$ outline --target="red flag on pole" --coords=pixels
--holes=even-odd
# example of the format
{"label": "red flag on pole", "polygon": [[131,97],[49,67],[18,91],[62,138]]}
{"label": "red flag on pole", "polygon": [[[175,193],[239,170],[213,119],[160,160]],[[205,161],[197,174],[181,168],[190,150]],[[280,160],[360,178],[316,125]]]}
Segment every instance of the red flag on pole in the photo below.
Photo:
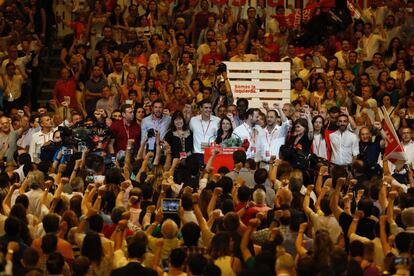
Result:
{"label": "red flag on pole", "polygon": [[384,152],[384,160],[388,160],[393,163],[403,163],[407,160],[405,152],[403,147],[398,137],[394,127],[388,114],[386,110],[382,106],[382,112],[384,116],[384,119],[382,123],[383,127],[384,136],[386,140],[386,144]]}

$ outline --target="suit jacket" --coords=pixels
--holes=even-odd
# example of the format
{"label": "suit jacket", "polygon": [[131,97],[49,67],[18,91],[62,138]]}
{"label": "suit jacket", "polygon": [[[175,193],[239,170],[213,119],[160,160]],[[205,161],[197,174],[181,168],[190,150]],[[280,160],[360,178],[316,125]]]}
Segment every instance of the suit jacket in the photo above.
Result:
{"label": "suit jacket", "polygon": [[155,270],[143,267],[140,263],[135,262],[131,262],[127,264],[127,265],[114,270],[111,272],[111,276],[118,276],[131,275],[150,276],[157,276],[157,274]]}

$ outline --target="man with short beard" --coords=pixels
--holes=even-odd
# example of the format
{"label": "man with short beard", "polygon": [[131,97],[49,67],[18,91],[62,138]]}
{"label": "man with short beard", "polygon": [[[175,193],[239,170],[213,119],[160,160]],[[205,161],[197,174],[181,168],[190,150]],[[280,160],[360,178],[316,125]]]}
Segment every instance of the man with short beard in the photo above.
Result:
{"label": "man with short beard", "polygon": [[252,108],[246,111],[246,117],[243,124],[234,129],[233,133],[243,141],[247,140],[249,142],[249,146],[246,151],[247,158],[254,158],[257,153],[257,142],[259,135],[263,130],[259,130],[260,126],[255,126],[259,118],[259,109],[255,108]]}
{"label": "man with short beard", "polygon": [[[264,130],[261,134],[258,139],[258,148],[261,162],[264,167],[267,167],[272,156],[276,156],[278,159],[280,147],[285,144],[286,137],[288,133],[289,127],[289,122],[286,116],[278,104],[278,110],[270,110],[267,112],[266,119],[267,124]],[[279,117],[279,113],[282,122],[281,126],[277,124],[277,118]]]}
{"label": "man with short beard", "polygon": [[[169,116],[163,115],[164,103],[160,100],[156,100],[152,102],[152,113],[148,116],[143,119],[141,125],[141,141],[145,141],[144,140],[150,129],[154,129],[155,133],[159,132],[160,138],[162,140],[167,132],[171,121],[171,117]],[[155,150],[155,137],[148,137],[148,150]]]}
{"label": "man with short beard", "polygon": [[134,111],[131,105],[125,105],[121,106],[122,120],[114,121],[110,127],[112,135],[112,138],[108,147],[108,151],[113,154],[116,154],[120,150],[126,150],[127,148],[128,140],[132,139],[136,141],[140,138],[140,128],[134,119]]}
{"label": "man with short beard", "polygon": [[351,164],[355,159],[359,153],[359,148],[358,139],[355,134],[348,130],[348,126],[349,122],[348,115],[344,114],[339,114],[337,122],[338,130],[334,132],[329,135],[329,141],[332,149],[331,162],[337,165],[346,166]]}
{"label": "man with short beard", "polygon": [[360,40],[359,41],[359,47],[364,50],[364,57],[363,59],[365,68],[372,64],[374,54],[379,52],[383,43],[385,42],[383,38],[379,35],[372,32],[372,24],[370,23],[365,23],[364,26],[364,34]]}
{"label": "man with short beard", "polygon": [[114,68],[115,70],[111,73],[108,76],[108,86],[111,88],[112,94],[116,95],[118,91],[117,92],[117,87],[124,84],[124,82],[126,82],[127,73],[123,70],[123,66],[122,61],[120,58],[115,58],[117,59],[113,59]]}
{"label": "man with short beard", "polygon": [[16,143],[19,136],[19,131],[12,131],[11,128],[10,120],[8,117],[2,116],[0,119],[0,155],[7,158],[7,161],[13,161],[13,157],[14,153],[15,152],[17,147]]}

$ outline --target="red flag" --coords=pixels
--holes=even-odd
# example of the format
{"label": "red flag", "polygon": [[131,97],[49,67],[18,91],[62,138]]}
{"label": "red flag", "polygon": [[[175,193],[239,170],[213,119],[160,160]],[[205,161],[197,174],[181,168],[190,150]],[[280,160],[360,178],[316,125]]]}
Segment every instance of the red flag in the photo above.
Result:
{"label": "red flag", "polygon": [[394,127],[386,110],[382,106],[382,110],[384,117],[383,124],[382,122],[384,136],[386,140],[386,146],[384,152],[384,160],[388,160],[393,163],[403,163],[407,160],[405,152],[403,147],[398,137]]}

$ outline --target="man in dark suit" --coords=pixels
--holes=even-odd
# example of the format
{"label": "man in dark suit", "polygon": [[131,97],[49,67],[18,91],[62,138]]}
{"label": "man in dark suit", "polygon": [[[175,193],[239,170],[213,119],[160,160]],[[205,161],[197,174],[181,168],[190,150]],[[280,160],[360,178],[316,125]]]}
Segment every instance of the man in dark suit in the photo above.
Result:
{"label": "man in dark suit", "polygon": [[128,259],[129,263],[126,265],[112,271],[111,276],[137,275],[144,276],[158,276],[155,270],[143,267],[141,263],[144,259],[145,251],[146,253],[147,240],[140,239],[135,236],[131,237],[128,243]]}

